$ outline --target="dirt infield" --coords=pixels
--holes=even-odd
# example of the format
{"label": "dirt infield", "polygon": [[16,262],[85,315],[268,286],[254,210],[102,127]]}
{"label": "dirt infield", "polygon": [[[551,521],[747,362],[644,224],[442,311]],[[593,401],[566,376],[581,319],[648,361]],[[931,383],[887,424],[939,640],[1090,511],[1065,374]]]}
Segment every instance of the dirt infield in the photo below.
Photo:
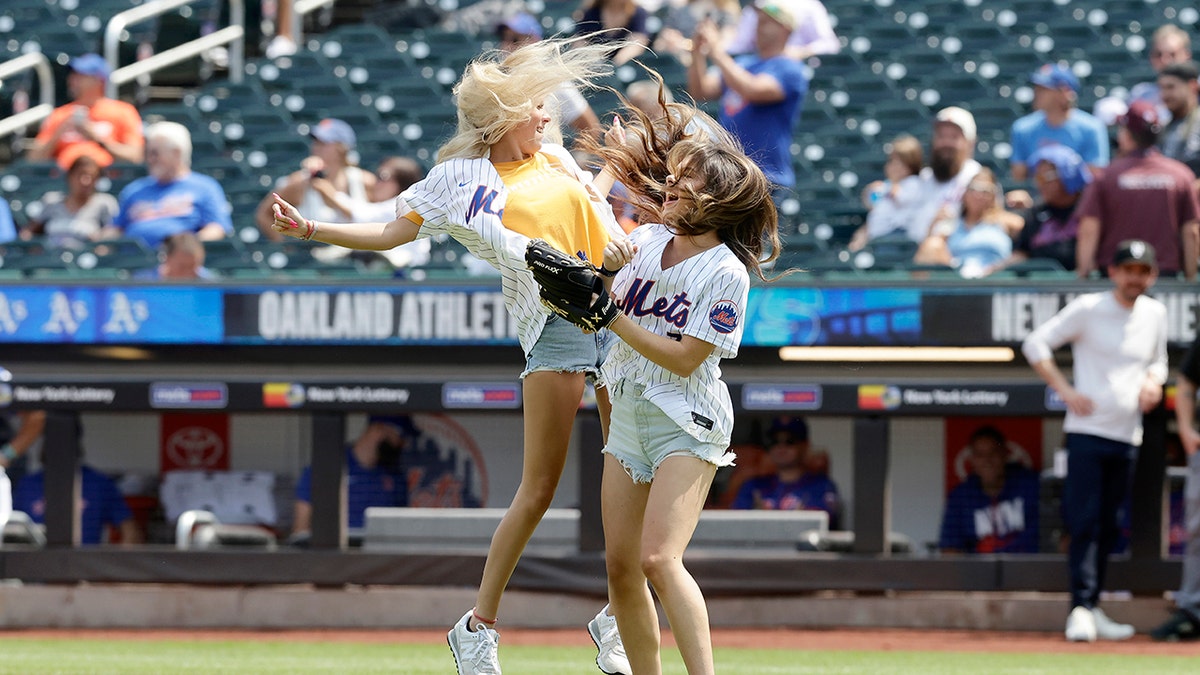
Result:
{"label": "dirt infield", "polygon": [[[1008,632],[880,629],[875,630],[716,629],[712,634],[716,647],[759,649],[799,649],[845,651],[927,651],[1027,653],[1086,653],[1177,656],[1200,656],[1200,643],[1155,643],[1142,634],[1126,642],[1066,643],[1058,633]],[[440,630],[319,630],[251,631],[217,630],[16,630],[0,631],[0,640],[25,638],[60,639],[220,641],[241,640],[360,643],[416,643],[439,644],[445,642],[445,632]],[[501,629],[506,644],[587,646],[591,641],[585,630],[565,630]],[[664,633],[664,644],[671,644],[670,633]]]}

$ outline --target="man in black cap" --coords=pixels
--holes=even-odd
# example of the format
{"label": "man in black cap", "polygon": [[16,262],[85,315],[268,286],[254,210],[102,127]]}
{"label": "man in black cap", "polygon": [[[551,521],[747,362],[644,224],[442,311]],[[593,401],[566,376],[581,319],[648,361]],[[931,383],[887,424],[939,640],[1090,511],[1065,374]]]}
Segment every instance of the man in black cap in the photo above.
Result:
{"label": "man in black cap", "polygon": [[1127,113],[1119,118],[1118,143],[1124,154],[1117,160],[1085,191],[1077,211],[1080,218],[1076,250],[1076,273],[1084,279],[1095,269],[1102,270],[1111,265],[1119,243],[1135,237],[1152,245],[1158,252],[1158,268],[1164,275],[1175,276],[1181,271],[1188,280],[1195,280],[1200,249],[1200,203],[1193,185],[1195,176],[1188,166],[1164,156],[1154,147],[1162,130],[1162,124],[1152,103],[1134,100]]}
{"label": "man in black cap", "polygon": [[[1037,374],[1058,394],[1068,411],[1063,424],[1069,467],[1063,490],[1063,513],[1070,539],[1068,558],[1072,607],[1064,631],[1068,641],[1123,640],[1133,636],[1133,626],[1114,622],[1097,605],[1104,586],[1108,558],[1119,538],[1118,512],[1126,494],[1137,446],[1142,443],[1142,415],[1160,403],[1167,374],[1167,326],[1165,305],[1145,294],[1156,281],[1158,264],[1153,246],[1143,240],[1126,240],[1117,246],[1107,270],[1114,289],[1080,296],[1026,337],[1022,351]],[[1073,384],[1056,365],[1053,350],[1070,343],[1073,357]]]}
{"label": "man in black cap", "polygon": [[1164,128],[1161,139],[1161,147],[1164,155],[1185,164],[1194,172],[1200,171],[1200,83],[1200,69],[1195,62],[1190,60],[1171,64],[1163,68],[1158,77],[1159,90],[1163,105],[1170,112],[1171,120]]}

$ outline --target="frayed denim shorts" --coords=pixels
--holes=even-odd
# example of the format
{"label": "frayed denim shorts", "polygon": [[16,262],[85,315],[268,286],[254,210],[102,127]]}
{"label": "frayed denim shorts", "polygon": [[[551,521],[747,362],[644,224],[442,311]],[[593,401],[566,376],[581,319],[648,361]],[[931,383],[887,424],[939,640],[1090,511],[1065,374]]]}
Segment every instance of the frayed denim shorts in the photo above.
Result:
{"label": "frayed denim shorts", "polygon": [[612,406],[608,440],[603,452],[616,458],[635,483],[646,484],[651,482],[659,466],[666,458],[676,455],[691,456],[720,467],[732,465],[736,457],[726,446],[700,441],[688,433],[644,395],[644,385],[623,379],[609,387]]}
{"label": "frayed denim shorts", "polygon": [[527,358],[526,368],[521,374],[522,379],[530,373],[542,371],[563,372],[583,372],[599,386],[603,386],[600,376],[600,366],[607,355],[613,338],[611,331],[605,329],[595,333],[584,333],[579,327],[556,315],[550,315],[539,337]]}

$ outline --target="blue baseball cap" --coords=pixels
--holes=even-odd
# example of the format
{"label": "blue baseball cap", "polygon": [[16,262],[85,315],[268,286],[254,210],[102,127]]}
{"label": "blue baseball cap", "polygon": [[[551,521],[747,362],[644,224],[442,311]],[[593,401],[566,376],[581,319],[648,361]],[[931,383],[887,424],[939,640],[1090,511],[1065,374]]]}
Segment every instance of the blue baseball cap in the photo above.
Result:
{"label": "blue baseball cap", "polygon": [[1069,88],[1073,93],[1078,93],[1080,88],[1079,81],[1070,69],[1057,64],[1045,64],[1030,76],[1030,82],[1035,85],[1053,89]]}
{"label": "blue baseball cap", "polygon": [[354,149],[356,145],[356,134],[347,122],[334,118],[325,118],[312,128],[309,135],[317,140],[326,143],[340,143],[348,149]]}
{"label": "blue baseball cap", "polygon": [[535,17],[528,13],[524,12],[520,12],[505,20],[502,20],[497,26],[497,32],[501,31],[503,28],[507,28],[519,35],[534,37],[539,40],[543,38],[543,33],[541,24]]}
{"label": "blue baseball cap", "polygon": [[75,72],[87,76],[96,77],[107,80],[110,74],[111,70],[106,60],[98,54],[93,53],[89,53],[68,60],[68,67]]}
{"label": "blue baseball cap", "polygon": [[1081,156],[1072,149],[1064,145],[1054,144],[1041,147],[1030,156],[1028,162],[1028,167],[1035,167],[1041,162],[1047,162],[1054,166],[1058,178],[1067,192],[1072,195],[1080,193],[1093,179],[1091,174]]}

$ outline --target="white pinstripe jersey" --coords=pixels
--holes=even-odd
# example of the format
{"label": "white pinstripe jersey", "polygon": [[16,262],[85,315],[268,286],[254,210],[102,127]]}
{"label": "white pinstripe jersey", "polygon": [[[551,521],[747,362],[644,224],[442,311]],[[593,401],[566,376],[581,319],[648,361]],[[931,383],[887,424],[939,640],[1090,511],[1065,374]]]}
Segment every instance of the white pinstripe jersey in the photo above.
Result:
{"label": "white pinstripe jersey", "polygon": [[714,345],[713,351],[689,377],[683,378],[652,362],[622,341],[615,343],[602,368],[604,380],[612,384],[624,378],[644,385],[646,397],[691,435],[702,442],[729,444],[733,425],[733,409],[727,387],[720,379],[720,359],[736,357],[741,339],[749,286],[749,275],[744,264],[723,244],[688,258],[665,270],[661,268],[662,253],[674,235],[662,224],[645,224],[635,229],[629,239],[639,247],[633,261],[619,272],[614,280],[613,289],[624,313],[641,326],[657,334],[679,339],[688,335]]}
{"label": "white pinstripe jersey", "polygon": [[[401,195],[410,208],[424,219],[418,236],[447,233],[478,257],[493,265],[500,272],[506,308],[517,323],[519,339],[525,354],[529,354],[541,333],[548,313],[540,300],[538,287],[523,258],[530,238],[504,227],[502,215],[509,192],[489,159],[451,159],[436,165],[423,180],[412,186]],[[590,179],[561,146],[543,144],[542,151],[564,160],[585,185]],[[607,203],[597,210],[608,229],[619,228]]]}

